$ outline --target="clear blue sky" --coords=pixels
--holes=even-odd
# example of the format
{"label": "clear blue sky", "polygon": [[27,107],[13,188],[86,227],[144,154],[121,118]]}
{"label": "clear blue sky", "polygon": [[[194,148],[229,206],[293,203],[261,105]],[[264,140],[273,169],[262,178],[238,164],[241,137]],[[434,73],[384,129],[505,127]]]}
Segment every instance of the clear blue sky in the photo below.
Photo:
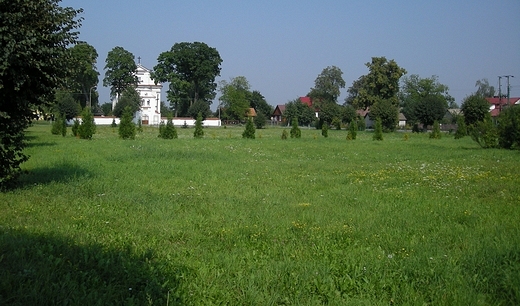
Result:
{"label": "clear blue sky", "polygon": [[[364,64],[376,56],[394,60],[410,74],[417,74],[422,77],[438,76],[441,83],[449,86],[451,94],[459,105],[465,96],[475,91],[475,81],[485,78],[498,89],[498,75],[511,75],[511,96],[520,96],[520,0],[479,0],[399,1],[373,0],[363,1],[321,0],[270,0],[256,1],[222,0],[218,1],[126,0],[64,0],[61,5],[84,9],[80,38],[95,47],[99,55],[98,60],[100,103],[109,101],[109,89],[102,87],[106,55],[113,47],[120,46],[142,58],[141,62],[145,67],[154,68],[160,53],[169,50],[177,42],[204,42],[218,50],[223,60],[221,74],[217,81],[245,75],[253,90],[261,91],[270,105],[282,104],[308,93],[316,77],[325,67],[334,65],[341,69],[348,88],[354,80],[369,72]],[[345,87],[339,101],[341,105],[347,94]],[[506,91],[504,78],[501,90]],[[211,107],[216,109],[217,100]]]}

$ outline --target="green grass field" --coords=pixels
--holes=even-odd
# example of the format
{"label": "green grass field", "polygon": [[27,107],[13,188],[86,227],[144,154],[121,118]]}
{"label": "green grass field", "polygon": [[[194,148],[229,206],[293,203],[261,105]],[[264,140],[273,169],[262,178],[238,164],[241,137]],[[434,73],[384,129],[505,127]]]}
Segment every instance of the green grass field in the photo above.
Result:
{"label": "green grass field", "polygon": [[346,141],[347,131],[330,130],[327,139],[316,129],[302,129],[302,139],[281,140],[282,128],[257,129],[256,140],[241,139],[242,127],[205,129],[205,139],[193,139],[193,129],[177,129],[180,139],[160,140],[157,128],[147,127],[132,141],[119,140],[116,129],[101,126],[91,141],[51,135],[50,125],[38,124],[28,130],[30,160],[24,166],[19,188],[0,194],[0,305],[118,305],[460,305],[520,305],[520,156],[518,151],[482,149],[468,138],[456,140],[446,134],[441,140],[430,140],[426,134],[411,134],[405,142],[403,133],[384,134],[384,141],[373,141],[371,132],[359,132],[356,141]]}

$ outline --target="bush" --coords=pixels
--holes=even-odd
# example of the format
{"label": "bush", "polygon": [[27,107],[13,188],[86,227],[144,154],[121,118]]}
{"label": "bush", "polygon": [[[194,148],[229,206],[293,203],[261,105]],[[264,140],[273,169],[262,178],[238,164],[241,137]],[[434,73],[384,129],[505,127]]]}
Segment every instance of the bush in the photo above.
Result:
{"label": "bush", "polygon": [[339,118],[335,117],[332,120],[331,125],[335,127],[336,130],[341,130],[341,122]]}
{"label": "bush", "polygon": [[440,125],[438,121],[434,121],[433,126],[432,132],[430,133],[429,138],[432,139],[440,139],[441,137]]}
{"label": "bush", "polygon": [[382,123],[380,118],[378,117],[377,116],[375,123],[375,131],[373,136],[373,140],[377,140],[381,141],[383,140],[382,127]]}
{"label": "bush", "polygon": [[128,106],[124,108],[119,126],[119,137],[123,139],[135,139],[136,132],[136,128],[134,123],[132,122],[133,116],[133,109],[129,106]]}
{"label": "bush", "polygon": [[83,110],[82,115],[82,122],[78,130],[79,137],[82,139],[88,139],[88,140],[92,139],[93,134],[95,134],[96,128],[91,110],[88,106]]}
{"label": "bush", "polygon": [[503,111],[500,115],[498,119],[498,130],[499,146],[503,148],[510,149],[520,149],[520,107],[515,106],[513,107],[509,107]]}
{"label": "bush", "polygon": [[60,114],[56,116],[51,128],[51,133],[54,135],[59,135],[66,136],[66,121],[65,117]]}
{"label": "bush", "polygon": [[293,117],[292,122],[292,126],[290,132],[290,137],[293,138],[301,138],[301,131],[299,127],[298,126],[298,121],[296,117]]}
{"label": "bush", "polygon": [[251,119],[247,119],[247,121],[245,129],[242,135],[243,138],[255,139],[255,128],[252,120]]}
{"label": "bush", "polygon": [[114,127],[118,127],[117,126],[115,119],[116,118],[114,118],[111,124],[111,127],[116,128]]}
{"label": "bush", "polygon": [[325,122],[324,121],[322,125],[321,132],[322,136],[326,138],[328,137],[328,124]]}
{"label": "bush", "polygon": [[457,129],[454,136],[455,139],[459,139],[462,138],[467,135],[467,130],[464,118],[463,116],[457,116]]}
{"label": "bush", "polygon": [[203,138],[204,134],[203,128],[202,125],[202,114],[199,112],[197,116],[197,118],[195,124],[194,138]]}
{"label": "bush", "polygon": [[281,138],[282,140],[286,140],[288,138],[288,134],[286,130],[284,129],[282,133]]}
{"label": "bush", "polygon": [[469,133],[472,139],[478,143],[482,148],[494,148],[498,146],[498,136],[496,127],[493,124],[491,117],[488,112],[483,121],[476,122],[475,124],[469,126]]}
{"label": "bush", "polygon": [[158,137],[165,139],[177,139],[178,135],[174,125],[171,117],[168,117],[167,121],[166,125],[165,123],[161,121],[159,128],[159,133]]}
{"label": "bush", "polygon": [[357,132],[358,128],[356,121],[353,120],[349,125],[349,130],[347,134],[347,140],[355,140],[357,136]]}
{"label": "bush", "polygon": [[140,134],[141,133],[143,132],[142,121],[140,118],[138,121],[137,130]]}
{"label": "bush", "polygon": [[74,137],[78,137],[79,135],[79,131],[80,123],[78,119],[75,119],[73,123],[72,129],[72,133]]}

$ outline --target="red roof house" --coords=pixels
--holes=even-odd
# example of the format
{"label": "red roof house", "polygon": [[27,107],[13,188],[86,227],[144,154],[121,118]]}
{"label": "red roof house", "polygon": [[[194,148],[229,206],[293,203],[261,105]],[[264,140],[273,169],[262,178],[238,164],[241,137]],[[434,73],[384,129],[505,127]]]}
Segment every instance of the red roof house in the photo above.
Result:
{"label": "red roof house", "polygon": [[490,104],[490,112],[492,117],[496,117],[500,114],[501,110],[508,106],[509,105],[520,105],[520,98],[516,97],[511,97],[510,96],[509,101],[507,97],[498,98],[500,97],[495,97],[491,98],[485,98]]}

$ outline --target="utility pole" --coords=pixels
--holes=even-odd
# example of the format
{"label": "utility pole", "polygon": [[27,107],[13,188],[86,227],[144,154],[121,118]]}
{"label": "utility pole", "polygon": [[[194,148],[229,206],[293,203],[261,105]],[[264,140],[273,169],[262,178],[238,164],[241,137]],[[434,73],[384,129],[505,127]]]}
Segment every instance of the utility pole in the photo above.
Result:
{"label": "utility pole", "polygon": [[507,78],[507,104],[509,108],[510,105],[510,77],[515,77],[512,75],[504,75],[506,76],[502,76]]}
{"label": "utility pole", "polygon": [[501,80],[502,76],[498,76],[499,80],[499,112],[503,111],[502,110],[502,100],[501,85]]}

